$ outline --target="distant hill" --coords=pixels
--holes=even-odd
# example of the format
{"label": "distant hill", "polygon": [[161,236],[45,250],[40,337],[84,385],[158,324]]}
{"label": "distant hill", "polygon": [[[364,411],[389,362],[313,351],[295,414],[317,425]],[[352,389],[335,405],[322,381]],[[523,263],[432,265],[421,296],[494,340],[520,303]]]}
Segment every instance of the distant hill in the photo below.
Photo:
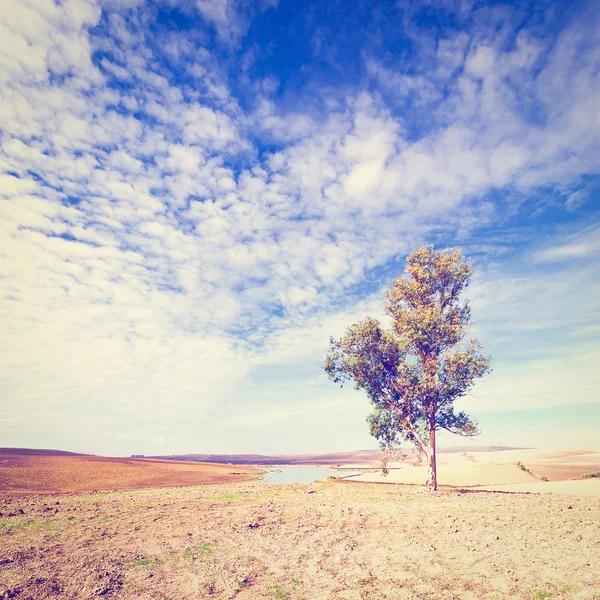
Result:
{"label": "distant hill", "polygon": [[182,461],[235,464],[268,465],[314,465],[337,464],[352,462],[370,462],[379,460],[379,453],[364,453],[346,452],[341,453],[298,455],[270,455],[248,454],[193,454],[162,456],[154,456],[154,458]]}
{"label": "distant hill", "polygon": [[528,447],[521,447],[499,446],[466,446],[462,447],[437,448],[438,453],[452,453],[475,452],[494,452],[516,450],[520,450],[533,449]]}
{"label": "distant hill", "polygon": [[88,454],[70,452],[52,449],[41,449],[19,448],[0,448],[0,456],[4,455],[19,456],[93,456]]}
{"label": "distant hill", "polygon": [[[183,461],[234,464],[267,465],[330,465],[360,463],[364,464],[369,463],[378,464],[381,458],[381,450],[366,450],[319,454],[268,455],[254,454],[187,454],[154,456],[149,458]],[[509,446],[475,446],[473,447],[439,448],[438,453],[489,452],[523,449]],[[412,449],[406,449],[405,454],[417,453]]]}
{"label": "distant hill", "polygon": [[[377,465],[381,458],[381,451],[373,448],[355,451],[317,454],[270,455],[254,454],[191,454],[152,456],[136,455],[128,458],[140,459],[159,459],[177,461],[230,464],[263,465],[332,465],[357,463]],[[5,456],[39,457],[51,456],[91,457],[95,455],[50,449],[10,448],[0,448],[0,457]],[[438,453],[493,452],[524,449],[515,447],[503,446],[466,446],[462,447],[438,448]],[[405,453],[409,455],[417,452],[413,449],[406,449]]]}

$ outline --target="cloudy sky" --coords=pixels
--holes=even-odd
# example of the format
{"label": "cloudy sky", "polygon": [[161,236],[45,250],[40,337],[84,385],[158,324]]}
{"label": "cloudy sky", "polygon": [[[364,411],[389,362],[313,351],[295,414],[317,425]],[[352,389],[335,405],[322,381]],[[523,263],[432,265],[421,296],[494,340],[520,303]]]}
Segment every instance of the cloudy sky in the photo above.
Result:
{"label": "cloudy sky", "polygon": [[[484,428],[476,443],[600,449],[600,42],[600,3],[592,1],[475,2],[456,0],[378,2],[267,0],[168,0],[149,3],[136,0],[2,0],[0,16],[0,446],[45,447],[108,454],[201,452],[304,452],[375,448],[365,422],[369,402],[359,393],[330,383],[321,369],[329,338],[365,316],[381,316],[384,289],[403,272],[406,254],[425,243],[462,247],[475,268],[470,295],[475,331],[492,355],[494,371],[463,403]],[[463,439],[442,436],[441,445],[464,444]]]}

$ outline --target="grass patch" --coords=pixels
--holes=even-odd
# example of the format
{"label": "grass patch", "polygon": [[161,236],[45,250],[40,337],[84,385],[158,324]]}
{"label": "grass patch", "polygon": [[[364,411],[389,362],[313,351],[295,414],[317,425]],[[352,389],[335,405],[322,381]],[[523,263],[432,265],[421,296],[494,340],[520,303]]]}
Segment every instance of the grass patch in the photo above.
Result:
{"label": "grass patch", "polygon": [[132,560],[128,560],[124,561],[125,564],[129,564],[135,567],[147,567],[159,565],[164,563],[164,560],[156,558],[151,558],[143,556],[138,556],[138,558]]}
{"label": "grass patch", "polygon": [[38,521],[35,519],[30,519],[23,522],[19,522],[11,521],[4,523],[0,523],[0,531],[9,530],[15,531],[20,530],[34,529],[38,525]]}
{"label": "grass patch", "polygon": [[549,598],[552,597],[552,593],[547,590],[534,590],[533,595],[534,598],[539,599]]}
{"label": "grass patch", "polygon": [[240,493],[231,493],[227,494],[223,494],[215,496],[212,500],[217,501],[224,501],[237,500],[243,498],[243,495]]}
{"label": "grass patch", "polygon": [[195,547],[186,547],[183,551],[183,558],[196,558],[212,552],[216,549],[216,545],[212,543],[204,543],[199,546]]}
{"label": "grass patch", "polygon": [[581,476],[582,478],[583,479],[600,478],[600,472],[596,471],[597,472],[590,472],[586,473]]}
{"label": "grass patch", "polygon": [[274,593],[274,597],[280,600],[289,600],[289,597],[285,592],[282,587],[278,584],[274,584],[272,587]]}
{"label": "grass patch", "polygon": [[134,561],[134,566],[137,567],[144,567],[149,566],[153,563],[150,559],[143,557]]}

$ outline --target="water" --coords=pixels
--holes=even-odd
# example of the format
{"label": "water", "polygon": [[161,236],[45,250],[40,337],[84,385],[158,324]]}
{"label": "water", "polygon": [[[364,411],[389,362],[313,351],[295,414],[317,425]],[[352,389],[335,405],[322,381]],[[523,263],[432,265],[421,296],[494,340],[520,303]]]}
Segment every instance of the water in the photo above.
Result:
{"label": "water", "polygon": [[[325,480],[330,476],[338,476],[345,477],[349,475],[359,475],[359,471],[336,470],[325,467],[313,466],[292,466],[278,465],[271,467],[265,467],[265,469],[273,469],[273,470],[261,476],[262,478],[258,483],[280,484],[295,483],[310,483],[319,480]],[[272,472],[274,471],[282,471],[280,472]]]}

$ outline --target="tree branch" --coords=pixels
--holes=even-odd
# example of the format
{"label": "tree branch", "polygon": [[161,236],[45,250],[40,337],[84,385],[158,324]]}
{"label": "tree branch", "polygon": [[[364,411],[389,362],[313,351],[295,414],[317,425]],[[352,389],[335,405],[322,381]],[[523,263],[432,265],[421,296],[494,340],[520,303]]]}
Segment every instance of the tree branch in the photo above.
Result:
{"label": "tree branch", "polygon": [[471,434],[463,433],[459,432],[461,431],[456,431],[442,425],[438,424],[436,426],[449,432],[455,435],[457,435],[461,437],[475,437],[479,436],[482,432],[482,429],[477,430],[475,433],[469,433]]}

